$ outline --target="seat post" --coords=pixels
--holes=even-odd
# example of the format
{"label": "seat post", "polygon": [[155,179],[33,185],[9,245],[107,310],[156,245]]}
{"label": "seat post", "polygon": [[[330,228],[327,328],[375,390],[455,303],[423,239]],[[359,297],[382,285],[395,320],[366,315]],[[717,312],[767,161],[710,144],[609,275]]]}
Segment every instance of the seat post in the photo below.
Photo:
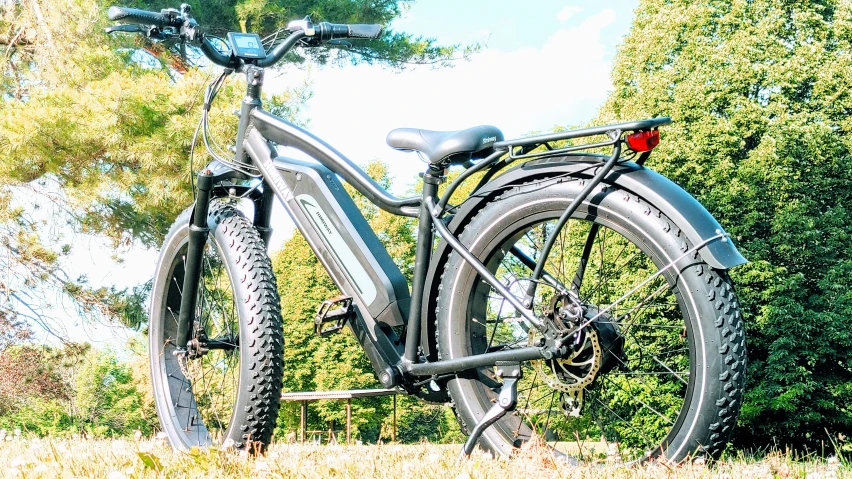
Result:
{"label": "seat post", "polygon": [[417,362],[417,348],[420,343],[422,302],[424,295],[424,286],[432,252],[433,232],[432,218],[426,206],[426,198],[433,198],[437,196],[438,186],[444,181],[446,168],[445,164],[430,164],[423,178],[422,202],[419,214],[418,232],[416,248],[415,265],[413,275],[410,307],[408,318],[404,358],[404,363],[413,364]]}

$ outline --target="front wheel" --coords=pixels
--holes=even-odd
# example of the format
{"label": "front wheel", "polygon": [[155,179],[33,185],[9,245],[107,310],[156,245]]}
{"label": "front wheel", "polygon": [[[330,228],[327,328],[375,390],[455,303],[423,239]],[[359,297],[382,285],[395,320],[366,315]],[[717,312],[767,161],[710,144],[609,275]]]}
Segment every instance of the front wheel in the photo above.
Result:
{"label": "front wheel", "polygon": [[[544,267],[549,279],[538,284],[532,311],[540,318],[566,331],[579,324],[589,323],[580,335],[571,338],[571,353],[561,358],[523,363],[516,410],[486,430],[479,445],[495,453],[508,454],[532,438],[570,456],[590,460],[613,453],[626,461],[656,458],[678,462],[696,456],[716,456],[722,451],[735,423],[742,400],[746,359],[743,325],[733,288],[725,272],[712,269],[692,251],[671,268],[664,268],[693,247],[674,222],[642,198],[612,186],[601,185],[588,197],[561,231]],[[535,260],[558,219],[585,184],[579,180],[563,179],[517,187],[482,209],[459,238],[522,303],[531,275],[529,259]],[[454,252],[445,267],[437,307],[437,339],[441,360],[541,344],[541,333],[523,320],[519,313],[465,261]],[[463,429],[470,430],[491,408],[503,383],[491,367],[460,373],[447,384]]]}
{"label": "front wheel", "polygon": [[203,254],[202,269],[191,335],[190,355],[177,349],[176,344],[189,232],[191,209],[184,212],[173,225],[164,242],[153,283],[149,328],[150,365],[156,407],[162,428],[173,447],[180,450],[232,442],[238,448],[262,450],[271,440],[279,409],[283,364],[282,322],[275,278],[262,240],[250,222],[233,206],[213,201],[208,218],[209,235]]}

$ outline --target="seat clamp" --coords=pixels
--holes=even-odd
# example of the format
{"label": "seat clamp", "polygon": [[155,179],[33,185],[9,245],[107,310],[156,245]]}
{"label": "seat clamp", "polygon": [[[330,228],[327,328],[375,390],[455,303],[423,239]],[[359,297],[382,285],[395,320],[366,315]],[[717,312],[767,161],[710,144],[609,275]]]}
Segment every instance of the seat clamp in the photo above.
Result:
{"label": "seat clamp", "polygon": [[445,180],[446,179],[442,176],[434,176],[428,173],[426,173],[423,177],[424,184],[425,183],[430,183],[428,184],[438,185],[442,184]]}

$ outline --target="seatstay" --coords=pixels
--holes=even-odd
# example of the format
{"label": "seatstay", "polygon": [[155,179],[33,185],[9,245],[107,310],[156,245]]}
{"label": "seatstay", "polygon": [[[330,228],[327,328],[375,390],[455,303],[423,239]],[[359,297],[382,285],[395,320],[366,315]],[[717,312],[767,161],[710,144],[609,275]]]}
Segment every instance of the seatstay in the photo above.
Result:
{"label": "seatstay", "polygon": [[[725,231],[714,217],[696,200],[679,186],[667,178],[651,170],[631,162],[623,162],[614,167],[604,182],[634,193],[648,200],[679,225],[692,244],[698,244]],[[482,187],[459,207],[447,227],[457,237],[478,211],[486,204],[513,186],[565,175],[582,178],[590,178],[607,157],[584,154],[545,158],[526,162],[505,172]],[[425,283],[424,299],[422,306],[422,318],[431,318],[430,312],[434,311],[440,277],[451,249],[445,241],[441,240],[436,247]],[[729,237],[723,241],[713,241],[699,251],[701,256],[711,267],[718,269],[729,269],[748,262],[739,252]],[[437,360],[437,352],[434,347],[434,322],[426,320],[421,331],[421,346],[431,362]]]}

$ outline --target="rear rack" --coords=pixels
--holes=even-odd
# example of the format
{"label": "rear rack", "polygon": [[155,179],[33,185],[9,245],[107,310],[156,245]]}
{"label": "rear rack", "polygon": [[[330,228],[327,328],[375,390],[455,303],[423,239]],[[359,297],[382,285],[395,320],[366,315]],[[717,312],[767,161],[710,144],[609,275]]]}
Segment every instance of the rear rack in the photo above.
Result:
{"label": "rear rack", "polygon": [[[497,142],[493,146],[494,150],[508,152],[510,160],[556,155],[576,151],[611,146],[620,141],[622,132],[649,130],[671,123],[671,117],[659,117],[651,119],[580,129]],[[561,148],[552,148],[549,143],[557,141],[588,137],[608,134],[611,140],[607,141],[568,146]],[[535,149],[544,144],[546,151],[531,153]]]}

